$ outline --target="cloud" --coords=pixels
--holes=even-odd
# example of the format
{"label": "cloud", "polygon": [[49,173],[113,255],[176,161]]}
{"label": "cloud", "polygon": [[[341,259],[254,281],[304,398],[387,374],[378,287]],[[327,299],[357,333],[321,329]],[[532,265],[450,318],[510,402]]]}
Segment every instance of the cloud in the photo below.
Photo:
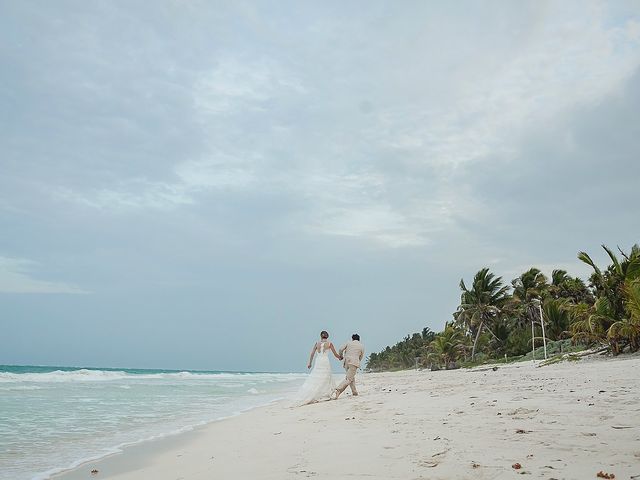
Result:
{"label": "cloud", "polygon": [[144,179],[131,179],[119,182],[117,188],[107,188],[84,192],[63,187],[56,189],[53,193],[56,198],[80,204],[87,207],[118,212],[125,212],[133,210],[158,209],[172,209],[182,205],[194,204],[194,201],[183,186],[161,182],[155,182]]}
{"label": "cloud", "polygon": [[58,199],[75,203],[91,208],[116,212],[123,212],[150,210],[172,210],[197,203],[199,194],[212,190],[243,190],[251,187],[256,181],[251,165],[247,162],[240,162],[224,154],[217,157],[187,161],[177,164],[173,171],[174,181],[154,181],[143,178],[132,178],[119,181],[114,187],[89,190],[83,190],[61,187],[53,190],[53,196]]}
{"label": "cloud", "polygon": [[514,46],[514,50],[502,55],[499,62],[487,62],[487,67],[471,62],[478,70],[463,72],[469,77],[456,83],[454,99],[441,108],[426,108],[422,105],[407,109],[391,109],[381,113],[378,124],[370,130],[371,141],[400,152],[409,152],[419,154],[418,162],[433,164],[449,173],[470,162],[505,156],[518,157],[519,140],[526,132],[574,108],[585,105],[595,106],[604,97],[625,83],[640,65],[640,41],[637,37],[637,20],[630,19],[621,26],[605,24],[606,18],[596,9],[587,9],[582,16],[563,9],[560,4],[555,4],[544,16],[534,23],[525,40]]}
{"label": "cloud", "polygon": [[[253,7],[240,15],[263,41],[259,47],[243,36],[223,35],[207,55],[190,64],[173,49],[162,55],[162,35],[146,35],[144,45],[156,54],[143,59],[155,74],[147,78],[139,68],[139,51],[132,52],[121,65],[99,62],[96,75],[94,61],[87,63],[91,103],[84,96],[80,105],[97,110],[76,112],[83,118],[95,118],[96,155],[89,137],[77,146],[85,155],[74,152],[58,170],[41,160],[54,199],[115,213],[209,208],[213,199],[242,199],[246,208],[261,207],[264,199],[276,194],[294,208],[276,209],[266,215],[266,229],[287,225],[292,233],[345,237],[392,248],[433,245],[442,232],[457,232],[466,225],[478,225],[492,217],[485,193],[473,179],[491,171],[499,181],[510,174],[500,169],[526,170],[532,136],[573,112],[595,107],[626,84],[640,64],[640,23],[637,17],[620,14],[613,6],[596,2],[579,9],[554,2],[504,10],[505,22],[496,20],[489,11],[478,11],[490,24],[475,23],[458,12],[432,7],[416,7],[412,15],[381,23],[386,10],[376,3],[354,26],[344,18],[329,19],[310,8],[310,18],[285,33],[273,27],[287,18],[277,11],[264,20]],[[180,39],[200,49],[212,39],[202,32]],[[55,78],[73,83],[82,79],[77,68]],[[469,43],[458,34],[465,27],[477,41]],[[94,37],[95,47],[104,53],[108,46]],[[138,25],[140,20],[131,15],[126,25]],[[179,15],[196,15],[196,10],[184,10]],[[109,84],[102,78],[111,76],[118,80]],[[72,46],[72,36],[61,43]],[[142,146],[129,139],[144,140]]]}
{"label": "cloud", "polygon": [[181,163],[176,166],[175,173],[180,180],[180,184],[185,191],[195,192],[210,189],[249,189],[254,187],[257,180],[254,163],[260,162],[260,158],[237,158],[223,153],[210,157]]}
{"label": "cloud", "polygon": [[244,61],[240,58],[226,56],[219,59],[216,66],[211,70],[201,74],[194,87],[194,100],[196,109],[204,115],[218,115],[245,114],[254,110],[265,110],[268,101],[280,96],[305,93],[305,89],[297,78],[276,62],[268,58]]}
{"label": "cloud", "polygon": [[[459,182],[481,165],[507,160],[515,164],[521,161],[523,142],[530,132],[575,109],[592,106],[626,83],[640,63],[639,21],[633,17],[613,23],[605,8],[596,3],[578,11],[553,2],[537,8],[522,34],[516,35],[513,44],[496,44],[494,39],[478,45],[493,53],[459,62],[444,92],[445,102],[439,102],[426,89],[422,98],[416,85],[429,81],[430,70],[418,70],[397,85],[398,78],[385,76],[385,68],[366,56],[357,70],[336,79],[331,66],[324,73],[301,57],[294,60],[273,52],[221,54],[214,57],[214,67],[201,70],[192,80],[193,106],[191,124],[196,125],[203,137],[201,152],[165,166],[165,178],[160,181],[139,177],[117,179],[113,185],[90,190],[59,189],[60,196],[92,207],[120,209],[174,209],[207,202],[207,192],[230,192],[260,197],[276,190],[306,211],[296,211],[287,224],[310,234],[352,237],[394,248],[431,244],[435,233],[466,221],[478,221],[484,215],[479,195]],[[419,55],[441,61],[440,52],[419,35],[413,50],[405,44],[400,56],[405,61],[425,62]],[[451,56],[460,59],[466,49],[447,32],[441,42],[451,41]],[[356,95],[365,77],[378,78],[380,86],[362,88],[362,96]],[[346,44],[338,54],[357,58],[359,46]],[[341,29],[321,29],[322,21],[314,28],[317,35],[339,36]],[[336,61],[336,57],[317,58],[317,62]],[[368,27],[366,19],[358,28],[365,34]],[[402,98],[402,87],[413,95]],[[505,37],[513,33],[498,31]]]}
{"label": "cloud", "polygon": [[41,294],[88,294],[89,292],[73,285],[62,282],[40,280],[33,277],[31,272],[38,267],[38,263],[28,259],[4,257],[0,257],[0,293]]}

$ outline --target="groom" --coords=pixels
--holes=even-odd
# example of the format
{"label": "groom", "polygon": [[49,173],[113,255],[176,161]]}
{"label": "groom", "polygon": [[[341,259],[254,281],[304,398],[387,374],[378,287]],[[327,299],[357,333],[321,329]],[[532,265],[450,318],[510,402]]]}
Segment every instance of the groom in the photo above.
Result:
{"label": "groom", "polygon": [[339,350],[340,359],[343,360],[343,364],[346,371],[346,377],[335,390],[335,399],[337,400],[340,395],[349,385],[353,396],[357,396],[358,394],[355,383],[355,378],[357,370],[364,355],[364,347],[360,341],[360,336],[357,334],[352,334],[352,341],[343,345]]}

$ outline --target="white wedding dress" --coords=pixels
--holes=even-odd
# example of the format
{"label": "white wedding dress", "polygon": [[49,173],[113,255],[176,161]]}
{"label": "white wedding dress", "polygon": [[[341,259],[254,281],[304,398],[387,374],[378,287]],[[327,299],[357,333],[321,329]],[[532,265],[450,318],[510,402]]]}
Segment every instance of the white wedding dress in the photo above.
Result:
{"label": "white wedding dress", "polygon": [[311,372],[300,389],[294,397],[292,406],[299,406],[326,400],[329,400],[335,389],[335,383],[332,375],[328,349],[327,348],[328,342],[322,342],[319,346],[319,350],[315,358],[315,362]]}

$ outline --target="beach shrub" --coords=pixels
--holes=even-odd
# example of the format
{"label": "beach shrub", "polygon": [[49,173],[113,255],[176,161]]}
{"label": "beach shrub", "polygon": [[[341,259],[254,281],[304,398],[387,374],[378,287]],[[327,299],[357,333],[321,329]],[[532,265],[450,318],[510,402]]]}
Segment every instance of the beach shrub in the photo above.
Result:
{"label": "beach shrub", "polygon": [[531,331],[524,328],[518,328],[509,335],[506,345],[505,352],[508,356],[515,356],[524,355],[531,351]]}

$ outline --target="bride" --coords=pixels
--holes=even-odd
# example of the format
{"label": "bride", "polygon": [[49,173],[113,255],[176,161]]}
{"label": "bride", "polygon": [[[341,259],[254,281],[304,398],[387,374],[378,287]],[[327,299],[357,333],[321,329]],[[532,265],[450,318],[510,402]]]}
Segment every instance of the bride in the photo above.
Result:
{"label": "bride", "polygon": [[330,399],[331,395],[335,390],[335,383],[332,376],[329,355],[330,350],[336,358],[341,359],[336,351],[333,344],[328,340],[329,336],[328,332],[322,331],[320,334],[320,341],[315,344],[311,351],[309,361],[307,368],[311,368],[315,356],[317,355],[313,368],[302,386],[295,396],[293,406],[299,406]]}

